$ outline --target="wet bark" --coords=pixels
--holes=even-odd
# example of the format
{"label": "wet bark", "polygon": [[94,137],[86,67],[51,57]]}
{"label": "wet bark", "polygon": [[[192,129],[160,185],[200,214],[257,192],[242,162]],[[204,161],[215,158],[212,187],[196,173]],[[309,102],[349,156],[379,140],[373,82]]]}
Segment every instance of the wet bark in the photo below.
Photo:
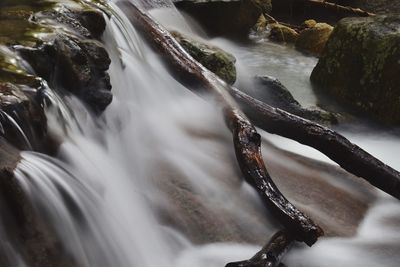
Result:
{"label": "wet bark", "polygon": [[119,7],[124,11],[136,28],[162,57],[163,61],[175,78],[192,90],[197,93],[208,92],[215,96],[217,102],[221,105],[226,122],[233,135],[233,140],[237,159],[242,172],[247,182],[254,187],[268,208],[295,240],[304,242],[309,245],[314,244],[323,233],[322,229],[286,199],[273,182],[264,164],[261,153],[261,138],[255,128],[237,106],[235,102],[228,93],[230,86],[218,78],[212,73],[192,58],[176,41],[169,32],[158,24],[144,12],[132,3],[124,1],[118,3]]}
{"label": "wet bark", "polygon": [[238,262],[232,262],[227,264],[226,267],[282,267],[284,266],[281,261],[284,255],[293,243],[293,239],[288,234],[283,231],[278,231],[271,239],[258,253],[254,255],[251,259]]}
{"label": "wet bark", "polygon": [[315,148],[337,163],[344,169],[353,174],[364,179],[376,187],[400,200],[400,173],[396,170],[385,164],[338,133],[328,128],[311,121],[304,119],[268,105],[249,96],[235,88],[230,87],[229,91],[238,103],[240,103],[245,113],[255,125],[271,133],[292,139],[305,145]]}

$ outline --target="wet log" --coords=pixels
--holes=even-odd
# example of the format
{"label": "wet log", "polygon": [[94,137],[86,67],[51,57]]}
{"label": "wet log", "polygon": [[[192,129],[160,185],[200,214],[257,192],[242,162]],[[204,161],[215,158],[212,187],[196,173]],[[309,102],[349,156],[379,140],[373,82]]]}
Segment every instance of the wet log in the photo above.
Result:
{"label": "wet log", "polygon": [[362,17],[375,16],[375,14],[363,10],[359,8],[355,8],[347,6],[344,6],[322,0],[302,0],[304,1],[306,5],[320,7],[339,13],[340,13],[346,16],[358,16]]}
{"label": "wet log", "polygon": [[284,266],[281,261],[284,255],[293,243],[293,239],[284,231],[280,231],[275,234],[267,244],[256,254],[252,258],[248,260],[237,262],[232,262],[227,264],[226,267],[282,267]]}
{"label": "wet log", "polygon": [[234,98],[242,107],[245,113],[256,126],[263,129],[268,132],[292,139],[300,143],[317,149],[339,165],[348,172],[364,179],[376,187],[400,200],[400,173],[396,170],[385,164],[338,133],[326,127],[276,108],[270,106],[247,95],[236,88],[230,87],[229,91]]}
{"label": "wet log", "polygon": [[270,211],[293,237],[296,241],[302,241],[311,246],[323,233],[322,229],[286,199],[276,186],[270,176],[264,164],[261,153],[261,138],[255,128],[237,106],[235,102],[229,94],[229,86],[191,57],[177,42],[169,32],[156,22],[145,12],[130,2],[124,1],[117,4],[127,16],[136,28],[156,51],[162,56],[163,61],[174,76],[178,80],[189,88],[198,93],[209,92],[214,96],[217,102],[221,105],[226,122],[233,135],[234,145],[237,159],[242,172],[247,182],[254,187]]}

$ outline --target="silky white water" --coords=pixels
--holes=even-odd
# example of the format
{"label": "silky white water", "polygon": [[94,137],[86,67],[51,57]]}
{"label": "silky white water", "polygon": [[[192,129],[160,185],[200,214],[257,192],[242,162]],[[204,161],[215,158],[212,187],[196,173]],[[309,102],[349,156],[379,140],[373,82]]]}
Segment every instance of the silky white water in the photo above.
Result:
{"label": "silky white water", "polygon": [[[103,38],[112,60],[110,71],[114,100],[100,118],[93,117],[78,100],[72,97],[63,99],[48,92],[53,105],[47,111],[49,130],[62,141],[57,158],[31,152],[22,152],[23,159],[15,172],[17,179],[37,210],[46,220],[78,267],[150,267],[161,266],[188,267],[220,267],[229,262],[251,258],[278,228],[270,217],[252,189],[242,181],[235,158],[230,134],[224,124],[220,111],[210,98],[208,102],[195,95],[174,80],[167,72],[157,57],[140,38],[121,11],[114,5],[115,16],[110,20]],[[383,194],[369,210],[354,237],[321,239],[313,248],[294,247],[283,261],[289,266],[321,267],[326,266],[400,266],[400,257],[397,252],[400,242],[400,204]],[[310,169],[289,158],[265,142],[263,154],[273,170],[280,163],[290,170],[314,175],[334,188],[357,194],[347,183],[339,185],[327,174],[310,173]],[[320,210],[317,204],[288,195],[295,203],[325,219],[340,224],[340,216],[331,215],[329,210]],[[10,251],[10,262],[15,266],[26,266],[15,248],[3,241],[0,249]],[[265,139],[272,140],[276,145],[288,149],[288,141],[271,139],[270,135],[262,133]],[[155,11],[153,15],[163,21],[164,12]],[[233,53],[241,49],[230,44]],[[250,69],[239,59],[242,69]],[[309,63],[316,60],[304,58]],[[220,44],[227,41],[213,40]],[[300,147],[294,151],[305,151]],[[0,238],[4,231],[0,227]],[[400,167],[394,160],[394,167]],[[321,157],[316,151],[315,158]]]}

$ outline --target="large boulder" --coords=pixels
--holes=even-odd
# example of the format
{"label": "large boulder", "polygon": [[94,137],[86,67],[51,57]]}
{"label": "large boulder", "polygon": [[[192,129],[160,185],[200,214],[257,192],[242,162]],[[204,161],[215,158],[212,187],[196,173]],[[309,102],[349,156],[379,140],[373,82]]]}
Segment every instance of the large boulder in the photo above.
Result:
{"label": "large boulder", "polygon": [[229,84],[234,84],[236,80],[236,69],[235,65],[236,59],[232,54],[228,53],[221,49],[193,39],[176,32],[172,32],[175,38],[186,51],[195,59],[208,69],[213,72],[223,80]]}
{"label": "large boulder", "polygon": [[326,23],[318,23],[312,24],[316,21],[308,20],[303,23],[306,27],[305,29],[301,31],[297,39],[296,44],[296,48],[301,51],[312,54],[318,56],[321,54],[329,38],[329,37],[333,30],[332,26]]}
{"label": "large boulder", "polygon": [[348,18],[341,20],[335,28],[317,65],[312,72],[311,79],[318,89],[328,93],[344,103],[368,113],[382,122],[399,125],[400,121],[400,24],[400,15],[393,15],[362,18]]}
{"label": "large boulder", "polygon": [[246,37],[250,30],[256,23],[261,14],[271,12],[271,0],[175,0],[175,4],[178,8],[191,16],[203,26],[210,35],[241,37]]}

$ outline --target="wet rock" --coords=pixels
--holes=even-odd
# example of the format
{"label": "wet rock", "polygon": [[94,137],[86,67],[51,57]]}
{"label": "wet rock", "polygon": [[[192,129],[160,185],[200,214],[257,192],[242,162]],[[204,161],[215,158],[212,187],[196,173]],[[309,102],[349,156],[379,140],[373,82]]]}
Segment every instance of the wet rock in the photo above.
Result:
{"label": "wet rock", "polygon": [[269,37],[270,39],[278,42],[295,43],[299,36],[299,34],[293,29],[288,27],[281,24],[276,23],[270,25],[270,33]]}
{"label": "wet rock", "polygon": [[78,96],[91,107],[94,111],[99,112],[103,111],[112,100],[111,87],[109,77],[106,71],[110,62],[107,52],[100,43],[94,40],[82,40],[73,36],[61,35],[58,34],[54,36],[54,40],[40,46],[28,48],[24,47],[18,47],[16,48],[31,65],[38,75],[48,81],[51,87],[63,89]]}
{"label": "wet rock", "polygon": [[[56,2],[36,0],[1,0],[0,5],[0,200],[2,211],[0,237],[8,246],[0,250],[0,263],[5,266],[11,266],[16,262],[9,262],[10,255],[3,255],[12,246],[18,248],[19,255],[27,266],[38,267],[75,267],[79,265],[71,260],[71,256],[61,244],[58,238],[44,218],[37,213],[34,205],[24,193],[14,174],[14,170],[21,159],[20,150],[32,150],[50,153],[56,151],[52,138],[48,136],[46,117],[44,113],[44,105],[46,90],[50,90],[48,84],[60,93],[71,93],[77,95],[95,111],[102,111],[111,101],[110,84],[107,72],[110,60],[106,51],[98,40],[105,28],[105,22],[102,14],[82,2],[65,0]],[[3,240],[3,226],[8,240]]]}
{"label": "wet rock", "polygon": [[273,77],[267,76],[256,76],[255,79],[255,88],[261,92],[257,97],[262,101],[274,107],[281,109],[298,116],[311,120],[326,124],[336,124],[338,120],[335,114],[326,111],[316,107],[314,108],[303,108],[298,101],[294,99],[294,98],[290,92],[280,81]]}
{"label": "wet rock", "polygon": [[105,29],[105,21],[101,12],[92,8],[78,1],[64,1],[60,2],[42,1],[22,1],[2,1],[0,11],[0,109],[1,135],[17,148],[43,151],[50,147],[46,129],[46,120],[42,106],[43,102],[43,90],[48,89],[48,85],[62,94],[69,93],[75,94],[96,112],[101,112],[112,100],[110,80],[107,72],[110,60],[106,51],[101,43],[97,40]]}
{"label": "wet rock", "polygon": [[44,138],[46,134],[46,119],[38,98],[38,94],[41,89],[43,84],[41,79],[27,73],[19,66],[15,56],[12,52],[0,46],[0,135],[17,148],[22,149],[29,149],[42,150]]}
{"label": "wet rock", "polygon": [[322,52],[333,30],[333,27],[326,23],[317,23],[313,26],[310,26],[314,23],[310,20],[305,22],[307,27],[301,31],[296,42],[296,48],[301,51],[309,53],[316,55],[320,55]]}
{"label": "wet rock", "polygon": [[400,34],[398,30],[400,26],[400,15],[363,18],[348,18],[341,20],[335,28],[317,65],[312,72],[311,79],[320,91],[326,92],[347,105],[367,113],[384,123],[400,125],[400,86],[400,77],[397,73],[400,73]]}
{"label": "wet rock", "polygon": [[27,6],[22,6],[8,4],[0,13],[0,44],[4,45],[15,51],[19,52],[32,67],[37,75],[45,79],[52,88],[77,95],[96,112],[102,112],[112,100],[111,86],[107,72],[110,60],[106,51],[102,44],[97,40],[103,32],[106,24],[102,13],[78,1],[68,1],[57,3],[39,1]]}
{"label": "wet rock", "polygon": [[256,23],[261,14],[271,12],[271,0],[178,0],[174,2],[178,8],[191,16],[199,22],[205,29],[208,33],[212,35],[236,37],[247,37],[250,30]]}
{"label": "wet rock", "polygon": [[176,32],[173,32],[174,37],[191,56],[198,61],[205,67],[214,73],[229,84],[234,84],[236,80],[236,69],[235,64],[236,60],[234,56],[228,53],[217,47],[213,46],[203,43],[182,35]]}
{"label": "wet rock", "polygon": [[314,27],[317,23],[314,19],[307,19],[309,20],[305,20],[302,24],[301,27],[306,28],[310,28]]}
{"label": "wet rock", "polygon": [[[54,232],[45,221],[47,219],[39,215],[36,210],[35,203],[32,203],[24,192],[20,184],[14,175],[14,171],[21,160],[21,156],[20,151],[11,145],[4,139],[0,136],[0,197],[2,212],[0,236],[3,242],[7,243],[7,248],[3,246],[0,250],[0,261],[3,266],[12,266],[16,263],[13,259],[12,248],[16,248],[21,259],[27,266],[36,267],[50,267],[54,266],[67,267],[77,267],[78,265],[73,262],[69,254],[56,237]],[[5,256],[4,253],[10,253]],[[5,228],[7,232],[4,233]]]}

